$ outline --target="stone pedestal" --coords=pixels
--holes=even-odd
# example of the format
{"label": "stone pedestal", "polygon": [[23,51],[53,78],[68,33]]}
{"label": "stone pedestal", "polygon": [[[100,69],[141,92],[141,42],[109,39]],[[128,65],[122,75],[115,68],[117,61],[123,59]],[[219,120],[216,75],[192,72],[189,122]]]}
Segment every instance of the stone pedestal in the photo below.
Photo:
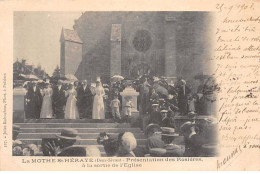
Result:
{"label": "stone pedestal", "polygon": [[139,111],[137,109],[138,105],[137,107],[137,97],[139,94],[139,92],[137,92],[133,89],[135,88],[130,87],[126,87],[124,91],[122,92],[120,92],[120,94],[122,97],[122,108],[123,110],[123,105],[124,107],[126,101],[126,97],[131,97],[131,100],[133,104],[131,120],[131,125],[134,126],[139,126],[138,121],[139,123],[140,118],[139,117]]}
{"label": "stone pedestal", "polygon": [[20,87],[18,88],[14,88],[13,91],[13,123],[19,123],[24,122],[25,116],[25,100],[26,90],[24,88]]}

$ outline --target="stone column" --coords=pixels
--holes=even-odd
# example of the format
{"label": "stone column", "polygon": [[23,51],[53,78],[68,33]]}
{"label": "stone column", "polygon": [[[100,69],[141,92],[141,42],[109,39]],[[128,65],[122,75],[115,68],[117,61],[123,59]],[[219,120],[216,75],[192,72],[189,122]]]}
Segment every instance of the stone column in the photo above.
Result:
{"label": "stone column", "polygon": [[25,101],[24,103],[25,99],[26,91],[24,88],[20,87],[18,88],[14,88],[13,93],[13,123],[20,123],[24,122],[25,116]]}
{"label": "stone column", "polygon": [[176,18],[172,16],[166,15],[165,20],[165,76],[170,77],[176,77],[176,24]]}
{"label": "stone column", "polygon": [[121,75],[121,24],[112,24],[111,31],[111,49],[110,66],[110,75],[111,77],[115,75]]}

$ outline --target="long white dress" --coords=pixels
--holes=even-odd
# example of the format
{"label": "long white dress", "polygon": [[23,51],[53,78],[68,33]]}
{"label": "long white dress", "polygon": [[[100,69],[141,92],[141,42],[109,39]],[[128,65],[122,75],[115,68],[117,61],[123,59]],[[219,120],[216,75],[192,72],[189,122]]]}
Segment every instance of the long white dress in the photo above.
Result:
{"label": "long white dress", "polygon": [[93,92],[94,92],[95,96],[94,97],[93,108],[92,115],[92,119],[105,119],[104,107],[103,96],[105,95],[104,88],[101,86],[97,87],[96,87]]}
{"label": "long white dress", "polygon": [[45,88],[43,91],[43,97],[44,95],[43,99],[41,111],[40,116],[40,118],[53,118],[52,102],[51,95],[52,97],[53,92],[51,88]]}
{"label": "long white dress", "polygon": [[76,100],[77,93],[75,89],[73,89],[75,88],[71,89],[67,91],[66,90],[66,95],[68,95],[68,98],[66,104],[65,110],[65,114],[64,118],[67,119],[79,119],[79,115],[78,110],[76,103],[77,99]]}

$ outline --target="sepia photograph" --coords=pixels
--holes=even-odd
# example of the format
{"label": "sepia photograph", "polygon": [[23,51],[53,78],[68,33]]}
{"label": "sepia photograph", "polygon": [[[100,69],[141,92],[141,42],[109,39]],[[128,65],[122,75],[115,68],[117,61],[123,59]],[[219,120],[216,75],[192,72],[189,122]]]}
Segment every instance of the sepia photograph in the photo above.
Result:
{"label": "sepia photograph", "polygon": [[82,157],[218,157],[218,143],[216,107],[216,93],[219,89],[212,72],[213,66],[208,60],[212,55],[214,35],[212,36],[213,13],[204,11],[90,11],[78,12],[14,11],[13,16],[13,134],[12,156],[59,156]]}

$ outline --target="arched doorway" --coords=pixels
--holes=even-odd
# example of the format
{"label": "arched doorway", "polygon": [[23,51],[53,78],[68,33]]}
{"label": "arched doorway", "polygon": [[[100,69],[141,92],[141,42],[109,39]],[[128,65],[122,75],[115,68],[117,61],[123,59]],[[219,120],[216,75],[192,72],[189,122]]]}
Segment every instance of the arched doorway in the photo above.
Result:
{"label": "arched doorway", "polygon": [[145,63],[141,63],[136,65],[135,65],[131,67],[130,72],[130,77],[135,79],[139,77],[140,76],[147,75],[151,75],[153,74],[153,70],[152,70],[151,66]]}

